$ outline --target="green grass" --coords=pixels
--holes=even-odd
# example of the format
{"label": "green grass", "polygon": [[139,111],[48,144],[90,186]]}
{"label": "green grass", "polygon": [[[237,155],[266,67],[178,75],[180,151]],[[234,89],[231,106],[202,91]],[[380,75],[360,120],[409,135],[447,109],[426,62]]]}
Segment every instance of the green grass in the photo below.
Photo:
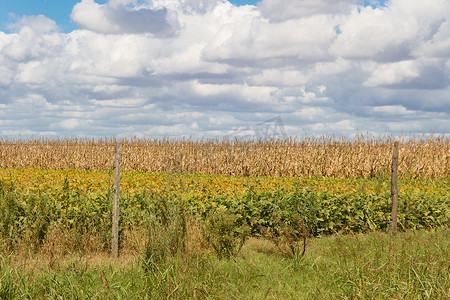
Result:
{"label": "green grass", "polygon": [[150,269],[146,267],[141,255],[124,255],[115,262],[100,255],[87,256],[67,255],[54,260],[40,254],[33,254],[28,257],[4,256],[0,257],[0,299],[450,299],[450,229],[442,228],[435,231],[411,231],[400,233],[393,237],[387,234],[378,232],[352,235],[337,235],[309,240],[305,256],[298,258],[286,258],[268,241],[254,238],[247,241],[240,253],[233,259],[219,259],[208,249],[190,253],[179,253],[159,263]]}

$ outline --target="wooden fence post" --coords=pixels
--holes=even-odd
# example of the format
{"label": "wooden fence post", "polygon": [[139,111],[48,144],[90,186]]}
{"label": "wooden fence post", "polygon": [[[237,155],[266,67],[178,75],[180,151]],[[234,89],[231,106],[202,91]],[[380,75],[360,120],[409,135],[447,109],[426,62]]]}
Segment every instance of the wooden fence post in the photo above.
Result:
{"label": "wooden fence post", "polygon": [[398,191],[397,178],[398,164],[399,150],[399,146],[398,141],[395,141],[392,159],[391,172],[391,190],[392,206],[391,219],[390,230],[391,234],[396,234],[397,230],[398,203]]}
{"label": "wooden fence post", "polygon": [[118,234],[119,224],[119,207],[120,185],[120,172],[121,150],[121,143],[117,141],[115,149],[115,158],[114,181],[113,200],[112,223],[112,257],[117,259],[118,255],[118,242],[119,238]]}

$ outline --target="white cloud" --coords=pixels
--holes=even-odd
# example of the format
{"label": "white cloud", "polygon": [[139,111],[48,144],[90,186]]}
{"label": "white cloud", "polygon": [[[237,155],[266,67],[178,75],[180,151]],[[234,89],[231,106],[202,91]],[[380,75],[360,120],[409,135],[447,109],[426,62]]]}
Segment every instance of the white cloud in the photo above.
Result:
{"label": "white cloud", "polygon": [[[420,45],[412,51],[413,56],[418,57],[448,57],[448,53],[450,53],[450,19],[446,18],[442,18],[435,21],[433,29],[431,33],[432,37]],[[447,15],[450,14],[450,10],[447,8]]]}
{"label": "white cloud", "polygon": [[276,98],[275,100],[274,94],[279,90],[275,87],[265,86],[251,86],[239,84],[204,84],[194,81],[192,84],[192,89],[195,95],[203,98],[216,97],[224,97],[236,98],[243,102],[251,103],[268,104],[275,104]]}
{"label": "white cloud", "polygon": [[47,100],[41,95],[37,94],[30,94],[23,98],[18,98],[16,101],[17,104],[25,105],[31,108],[34,106],[39,107],[48,106],[49,104]]}
{"label": "white cloud", "polygon": [[315,121],[319,121],[322,122],[325,115],[327,115],[323,108],[317,107],[307,107],[293,113],[294,116],[297,117],[301,118],[303,120]]}
{"label": "white cloud", "polygon": [[[134,1],[124,0],[126,1],[111,1],[105,4],[98,4],[92,0],[83,0],[74,6],[71,16],[72,20],[84,28],[90,30],[101,33],[111,33],[115,34],[122,33],[151,33],[159,37],[166,37],[174,34],[178,29],[178,25],[170,16],[166,8],[154,10],[144,7],[134,6]],[[129,5],[133,5],[131,8]]]}
{"label": "white cloud", "polygon": [[56,124],[53,124],[49,127],[54,128],[61,128],[65,130],[73,130],[81,126],[83,126],[87,125],[85,121],[79,119],[71,118],[70,119],[66,119],[61,121]]}
{"label": "white cloud", "polygon": [[289,20],[284,22],[271,23],[266,20],[261,18],[245,19],[242,21],[223,26],[209,45],[205,50],[205,55],[208,60],[263,60],[271,59],[286,64],[286,59],[291,58],[299,60],[319,60],[326,59],[328,55],[326,51],[329,45],[335,36],[334,26],[335,22],[333,19],[326,16],[314,16],[309,18]]}
{"label": "white cloud", "polygon": [[17,82],[26,83],[30,83],[41,84],[45,82],[46,81],[45,74],[45,68],[43,68],[43,64],[41,62],[37,61],[32,61],[24,64],[20,64],[18,67],[18,73],[16,77]]}
{"label": "white cloud", "polygon": [[[43,16],[27,16],[20,18],[11,26],[13,33],[0,32],[0,136],[11,136],[20,133],[32,135],[52,134],[56,135],[127,136],[219,136],[280,115],[290,135],[315,134],[339,134],[353,136],[356,130],[382,133],[388,131],[449,132],[450,102],[450,2],[443,0],[416,1],[392,0],[383,8],[361,7],[361,1],[310,1],[264,0],[256,6],[235,6],[223,0],[156,0],[150,1],[112,0],[102,5],[92,0],[82,0],[74,7],[71,17],[81,28],[67,33],[59,32],[55,22]],[[392,115],[399,121],[391,122]]]}
{"label": "white cloud", "polygon": [[288,19],[306,17],[313,15],[324,14],[336,14],[345,12],[356,1],[348,0],[335,0],[331,1],[323,0],[262,0],[259,5],[263,16],[276,21],[282,22]]}
{"label": "white cloud", "polygon": [[21,61],[32,59],[38,59],[44,57],[53,55],[54,51],[57,51],[57,47],[61,42],[61,38],[60,34],[56,32],[57,27],[55,22],[41,15],[37,16],[25,16],[18,19],[17,23],[9,26],[17,32],[7,35],[3,33],[0,36],[1,41],[0,44],[0,49],[5,58]]}
{"label": "white cloud", "polygon": [[0,66],[0,86],[6,86],[10,84],[12,82],[14,73],[6,67]]}
{"label": "white cloud", "polygon": [[404,61],[386,64],[383,64],[375,68],[368,80],[363,84],[367,86],[389,85],[401,83],[403,82],[419,76],[419,69],[417,65],[416,61],[408,60],[410,61]]}
{"label": "white cloud", "polygon": [[331,98],[323,97],[323,93],[326,89],[326,86],[318,86],[315,91],[306,91],[304,87],[301,87],[294,90],[286,90],[286,95],[282,98],[288,103],[297,103],[308,104],[321,105],[333,102]]}
{"label": "white cloud", "polygon": [[337,133],[341,134],[345,133],[346,136],[353,134],[358,130],[354,121],[352,120],[347,119],[332,123],[326,122],[328,123],[317,123],[310,125],[306,126],[307,133],[308,132],[310,132],[317,135],[317,133],[319,134],[323,134],[323,132],[327,132],[329,135],[333,135]]}
{"label": "white cloud", "polygon": [[314,71],[316,75],[316,76],[320,76],[335,75],[346,72],[348,72],[353,68],[358,68],[358,66],[353,63],[353,64],[349,61],[342,58],[343,57],[338,57],[335,61],[329,62],[320,62],[320,61],[315,64]]}
{"label": "white cloud", "polygon": [[81,26],[88,29],[92,28],[96,31],[105,33],[108,32],[120,32],[120,26],[117,24],[113,24],[106,15],[106,12],[101,9],[107,5],[102,5],[98,4],[91,0],[84,0],[74,6],[71,16],[72,20],[77,23]]}
{"label": "white cloud", "polygon": [[348,58],[369,58],[381,61],[390,61],[408,58],[414,51],[418,47],[432,36],[446,18],[450,12],[448,2],[444,0],[416,1],[399,0],[394,0],[385,8],[373,8],[369,6],[364,8],[357,9],[353,9],[352,13],[343,17],[342,22],[339,27],[342,32],[338,37],[331,49],[334,54]]}
{"label": "white cloud", "polygon": [[39,15],[35,16],[25,16],[18,18],[16,22],[8,26],[12,29],[16,31],[20,31],[32,29],[33,32],[42,34],[45,33],[58,30],[58,27],[55,21],[49,19],[43,15]]}
{"label": "white cloud", "polygon": [[378,114],[385,115],[412,115],[415,113],[412,111],[410,111],[405,107],[401,105],[386,105],[382,106],[376,106],[372,108],[372,111]]}
{"label": "white cloud", "polygon": [[301,86],[306,84],[307,80],[306,76],[302,72],[295,70],[288,70],[276,69],[273,68],[269,69],[264,69],[261,73],[254,76],[253,77],[250,82],[256,85],[281,86]]}

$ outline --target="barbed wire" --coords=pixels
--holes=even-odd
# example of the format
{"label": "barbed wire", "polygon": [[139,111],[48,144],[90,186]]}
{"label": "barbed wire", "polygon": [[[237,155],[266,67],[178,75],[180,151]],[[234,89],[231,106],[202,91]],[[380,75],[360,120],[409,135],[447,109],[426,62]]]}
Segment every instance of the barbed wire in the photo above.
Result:
{"label": "barbed wire", "polygon": [[[18,238],[14,238],[2,237],[4,238],[0,238],[0,240],[7,241],[17,242],[22,241],[32,241],[39,242],[50,241],[54,241],[53,239],[49,238],[38,238],[28,237],[22,238],[16,237]],[[127,236],[124,234],[119,234],[119,239],[122,239]]]}
{"label": "barbed wire", "polygon": [[[247,213],[255,213],[255,214],[263,212],[283,213],[292,212],[299,213],[306,210],[313,211],[318,211],[323,212],[324,207],[301,207],[289,209],[279,208],[281,207],[265,208],[258,207],[252,208],[242,208],[236,207],[232,208],[224,206],[225,208],[209,206],[206,211],[197,211],[194,206],[189,210],[183,212],[194,215],[197,215],[210,212],[212,210],[216,210],[234,213],[246,212]],[[67,218],[100,217],[104,218],[108,217],[112,217],[113,214],[109,212],[102,212],[104,213],[86,214],[65,214],[57,215],[59,214],[43,215],[26,215],[0,216],[0,219],[9,219],[32,218],[51,218],[49,219]],[[139,215],[139,213],[120,213],[119,216],[122,217],[126,217]],[[380,206],[380,208],[391,208],[386,206]],[[156,211],[148,211],[150,212],[157,213]],[[371,222],[373,221],[367,220]]]}
{"label": "barbed wire", "polygon": [[207,146],[214,145],[237,145],[241,144],[248,145],[276,144],[301,145],[307,143],[313,143],[318,145],[327,144],[331,142],[338,144],[350,144],[363,143],[379,145],[392,143],[399,138],[399,141],[405,143],[431,141],[447,141],[450,139],[444,133],[440,133],[428,135],[424,135],[420,133],[413,133],[409,135],[403,135],[397,138],[392,136],[387,136],[377,137],[371,136],[361,139],[349,139],[344,137],[324,136],[298,136],[283,138],[258,137],[246,138],[235,136],[224,138],[213,138],[191,139],[187,138],[181,139],[145,139],[141,140],[125,139],[76,139],[72,140],[68,139],[28,139],[20,140],[0,138],[0,146],[5,145],[16,145],[61,146],[70,146],[74,147],[85,146],[95,147],[99,146],[104,147],[114,147],[118,142],[126,146],[133,146],[142,147],[158,145],[176,145],[180,144],[193,145],[203,145]]}
{"label": "barbed wire", "polygon": [[[232,141],[222,140],[217,141],[213,140],[209,141],[204,140],[202,141],[167,141],[145,142],[122,142],[120,143],[122,147],[143,147],[147,148],[156,147],[166,147],[182,145],[186,147],[192,146],[215,147],[221,146],[242,147],[246,147],[277,146],[281,145],[286,146],[301,146],[310,145],[321,146],[326,145],[330,146],[343,144],[344,145],[360,145],[356,143],[364,143],[369,145],[382,146],[389,146],[395,141],[393,140],[382,141],[374,144],[373,141],[349,141],[313,139],[309,140],[294,139],[290,140],[263,140],[230,140]],[[116,145],[115,141],[111,143],[93,142],[66,142],[62,141],[42,142],[33,141],[29,142],[5,142],[0,141],[0,146],[37,146],[45,148],[52,147],[66,147],[64,148],[72,147],[76,148],[93,147],[111,148],[113,150]]]}
{"label": "barbed wire", "polygon": [[[299,181],[303,178],[293,178],[290,181],[291,184],[283,185],[282,182],[277,183],[272,186],[264,186],[258,183],[257,178],[247,182],[240,186],[231,186],[223,187],[219,186],[209,187],[184,187],[184,186],[164,188],[128,188],[120,187],[121,193],[129,194],[138,193],[166,192],[187,191],[211,191],[215,190],[220,191],[228,191],[259,190],[275,192],[279,191],[292,190],[300,192],[310,192],[323,193],[332,192],[335,194],[342,195],[355,192],[359,194],[374,195],[380,196],[391,192],[387,190],[383,193],[371,193],[371,185],[366,185],[364,182],[360,185],[355,186],[350,189],[343,189],[343,185],[338,183],[336,184],[318,183],[302,184]],[[62,187],[58,189],[53,188],[49,190],[36,189],[27,187],[22,189],[19,181],[18,185],[18,189],[13,191],[8,191],[8,187],[6,187],[6,192],[19,193],[49,193],[47,194],[57,193],[66,194],[82,192],[90,192],[107,193],[111,192],[115,188],[112,186],[106,189],[104,188],[73,188],[65,189]],[[6,185],[11,184],[16,187],[17,182],[13,181],[8,181]],[[382,182],[387,183],[387,179]],[[177,175],[174,175],[175,180]]]}
{"label": "barbed wire", "polygon": [[[390,195],[390,191],[378,192],[371,191],[370,186],[358,186],[348,190],[346,189],[342,190],[342,184],[337,184],[333,185],[327,184],[310,184],[301,185],[294,182],[288,185],[277,184],[273,186],[263,186],[255,182],[249,182],[239,186],[232,186],[222,187],[218,186],[210,187],[188,187],[152,188],[120,188],[121,198],[132,195],[160,193],[169,192],[204,191],[212,191],[241,192],[240,196],[245,197],[246,194],[254,192],[269,192],[275,194],[274,197],[280,195],[287,197],[293,196],[299,193],[300,195],[309,194],[316,194],[320,201],[320,196],[330,193],[338,197],[343,197],[353,193],[362,196],[373,196],[384,197]],[[8,190],[7,183],[3,193],[8,195],[8,193],[25,195],[34,194],[56,196],[66,196],[90,194],[108,195],[112,196],[114,189],[112,186],[108,189],[100,188],[83,188],[55,189],[47,190],[28,188],[20,188],[12,190]],[[12,182],[14,188],[16,183]],[[216,196],[223,196],[221,193]]]}
{"label": "barbed wire", "polygon": [[[14,219],[27,218],[72,218],[91,217],[99,217],[112,216],[111,212],[106,214],[88,214],[68,215],[18,215],[13,217]],[[10,216],[8,217],[0,216],[0,219],[7,219],[12,217]]]}
{"label": "barbed wire", "polygon": [[[341,183],[331,184],[325,182],[309,183],[310,182],[303,183],[301,178],[289,178],[287,184],[285,179],[280,177],[280,181],[273,184],[264,186],[258,182],[259,178],[253,178],[242,183],[241,181],[242,186],[200,186],[202,187],[183,186],[162,188],[156,187],[146,188],[120,187],[121,193],[128,195],[142,193],[173,192],[192,191],[227,191],[231,192],[240,191],[260,191],[281,192],[290,191],[304,193],[324,193],[333,192],[333,194],[342,195],[352,193],[356,193],[360,195],[372,195],[381,196],[389,194],[391,189],[381,189],[384,183],[388,183],[387,179],[380,183],[373,184],[375,186],[367,185],[365,181],[349,189],[345,189],[346,186]],[[101,187],[75,188],[70,187],[67,189],[63,187],[57,189],[52,187],[51,189],[45,190],[30,187],[22,188],[21,183],[8,178],[4,187],[4,192],[9,193],[23,193],[27,194],[31,193],[50,194],[74,194],[82,192],[91,193],[102,193],[107,194],[112,192],[114,188],[112,185],[108,188]],[[176,180],[179,174],[174,174],[172,178]],[[14,188],[14,190],[9,189],[8,185]],[[381,190],[377,192],[371,191],[377,189]],[[173,183],[169,180],[168,184]]]}
{"label": "barbed wire", "polygon": [[[378,221],[358,222],[344,223],[338,224],[334,224],[334,226],[333,230],[343,230],[345,231],[348,227],[368,225],[370,226],[367,229],[361,228],[361,230],[371,230],[370,225],[389,225],[391,221],[387,220],[385,221]],[[30,237],[26,238],[16,237],[18,238],[12,238],[4,237],[0,239],[2,240],[16,242],[25,240],[29,240],[39,242],[49,241],[53,239],[50,238],[34,238]],[[319,234],[324,231],[331,228],[326,227],[322,228],[318,226],[314,226],[318,234]],[[119,234],[119,239],[124,239],[127,235],[125,234]],[[404,227],[402,224],[401,220],[399,220],[399,225],[400,227]]]}
{"label": "barbed wire", "polygon": [[[275,206],[270,208],[256,207],[252,208],[248,208],[220,206],[211,206],[202,211],[197,211],[194,206],[189,210],[184,211],[184,213],[195,215],[209,214],[212,211],[218,211],[227,212],[235,214],[241,213],[258,214],[270,212],[275,213],[301,213],[305,211],[314,211],[324,213],[321,215],[317,215],[314,217],[326,216],[333,211],[324,211],[325,207],[296,207],[288,209]],[[87,214],[68,214],[34,215],[26,215],[4,216],[0,216],[0,219],[40,218],[62,219],[67,218],[90,218],[92,217],[111,218],[113,214],[109,212],[101,212],[103,213]],[[363,212],[372,211],[377,211],[383,214],[378,216],[378,218],[385,218],[390,216],[390,207],[389,205],[371,207],[370,210],[364,209]],[[351,222],[350,223],[345,220],[339,220],[340,223],[335,223],[349,225],[353,224],[360,225],[371,223],[380,223],[389,222],[389,220],[383,221],[376,221],[366,218],[367,219],[357,223]],[[140,213],[125,213],[121,212],[118,217],[136,217]],[[144,211],[147,212],[157,214],[157,210],[153,211]],[[362,216],[357,216],[357,218],[365,219],[364,215]],[[404,208],[408,206],[399,206],[399,208]],[[357,207],[351,207],[356,211]],[[353,211],[351,210],[347,212]]]}

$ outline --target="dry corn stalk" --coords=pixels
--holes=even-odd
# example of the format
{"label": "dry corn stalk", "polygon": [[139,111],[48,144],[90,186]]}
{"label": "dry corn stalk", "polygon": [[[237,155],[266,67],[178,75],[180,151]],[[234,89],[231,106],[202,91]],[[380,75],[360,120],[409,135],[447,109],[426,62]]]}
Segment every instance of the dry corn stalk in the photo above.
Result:
{"label": "dry corn stalk", "polygon": [[[171,172],[221,174],[252,176],[278,176],[301,177],[321,176],[332,177],[374,177],[389,174],[390,159],[394,140],[390,138],[368,139],[360,137],[355,140],[305,137],[300,139],[253,141],[188,140],[152,139],[122,139],[122,170],[127,171],[134,170],[150,172]],[[93,169],[104,170],[113,168],[114,148],[116,141],[112,139],[38,139],[0,140],[0,168],[83,169]],[[444,136],[400,138],[399,174],[416,178],[448,178],[450,161],[450,139]]]}

